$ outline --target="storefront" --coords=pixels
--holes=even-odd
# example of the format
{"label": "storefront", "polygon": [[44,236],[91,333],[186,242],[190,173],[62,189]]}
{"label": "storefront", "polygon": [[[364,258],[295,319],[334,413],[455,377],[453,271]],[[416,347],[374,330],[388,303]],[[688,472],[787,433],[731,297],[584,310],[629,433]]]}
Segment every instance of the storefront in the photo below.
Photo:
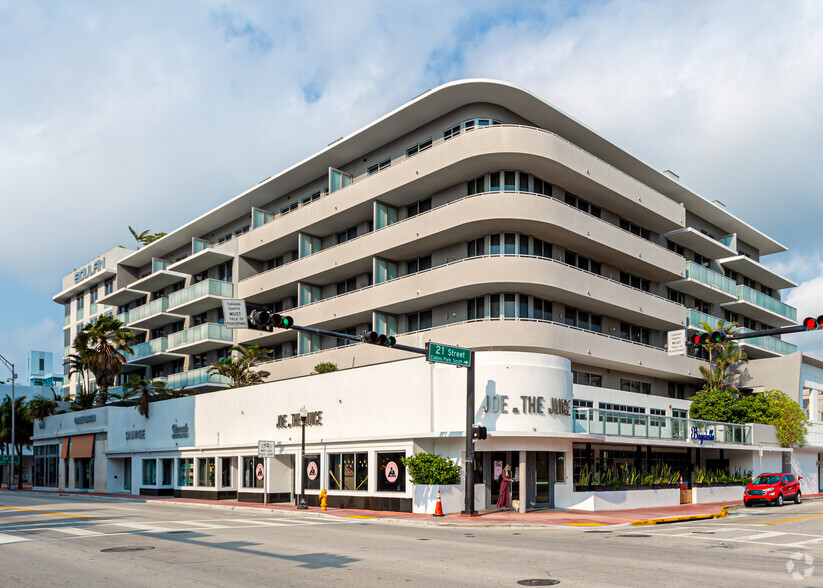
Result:
{"label": "storefront", "polygon": [[[35,435],[38,486],[83,490],[264,502],[295,502],[304,483],[307,504],[318,505],[320,490],[327,489],[329,506],[412,512],[416,509],[414,489],[402,461],[421,450],[464,463],[466,369],[430,363],[420,358],[153,403],[148,420],[131,407],[109,407],[49,417]],[[687,401],[573,384],[569,360],[551,355],[513,352],[477,352],[475,422],[488,428],[488,439],[476,442],[475,479],[479,507],[492,507],[499,497],[501,468],[512,465],[512,495],[519,509],[582,506],[590,497],[588,488],[579,488],[583,465],[598,471],[617,471],[630,466],[640,471],[662,463],[689,476],[696,467],[753,467],[764,436],[746,426],[705,425],[682,418]],[[258,441],[272,441],[274,456],[258,457]],[[301,451],[300,409],[306,407],[305,452]],[[620,410],[630,406],[643,406],[643,414]]]}

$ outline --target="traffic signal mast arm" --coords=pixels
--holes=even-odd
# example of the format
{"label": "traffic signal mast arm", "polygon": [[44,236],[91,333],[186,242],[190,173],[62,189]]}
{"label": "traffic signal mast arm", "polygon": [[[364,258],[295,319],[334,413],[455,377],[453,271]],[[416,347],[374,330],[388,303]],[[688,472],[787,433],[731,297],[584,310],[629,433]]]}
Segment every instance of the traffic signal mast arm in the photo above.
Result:
{"label": "traffic signal mast arm", "polygon": [[804,325],[796,325],[792,326],[754,331],[743,333],[736,333],[726,338],[730,340],[735,340],[753,338],[764,336],[786,334],[800,332],[804,332],[808,330]]}

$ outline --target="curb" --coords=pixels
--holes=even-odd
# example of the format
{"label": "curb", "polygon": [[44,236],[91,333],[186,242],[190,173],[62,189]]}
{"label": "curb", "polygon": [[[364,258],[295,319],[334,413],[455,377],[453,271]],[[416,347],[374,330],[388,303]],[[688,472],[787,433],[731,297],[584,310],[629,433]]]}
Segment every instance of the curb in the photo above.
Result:
{"label": "curb", "polygon": [[722,506],[720,512],[711,514],[690,515],[675,517],[669,517],[636,521],[629,524],[634,527],[647,526],[672,523],[688,521],[718,519],[724,518],[728,517],[728,510],[732,508],[738,508],[737,504],[729,506]]}

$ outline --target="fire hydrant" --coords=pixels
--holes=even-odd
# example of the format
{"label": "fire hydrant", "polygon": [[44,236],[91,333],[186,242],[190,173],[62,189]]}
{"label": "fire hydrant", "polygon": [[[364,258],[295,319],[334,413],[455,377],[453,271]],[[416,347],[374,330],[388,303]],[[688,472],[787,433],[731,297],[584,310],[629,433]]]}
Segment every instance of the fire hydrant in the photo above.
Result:
{"label": "fire hydrant", "polygon": [[327,491],[324,487],[324,489],[322,489],[319,496],[320,496],[320,501],[321,511],[325,511],[327,507]]}

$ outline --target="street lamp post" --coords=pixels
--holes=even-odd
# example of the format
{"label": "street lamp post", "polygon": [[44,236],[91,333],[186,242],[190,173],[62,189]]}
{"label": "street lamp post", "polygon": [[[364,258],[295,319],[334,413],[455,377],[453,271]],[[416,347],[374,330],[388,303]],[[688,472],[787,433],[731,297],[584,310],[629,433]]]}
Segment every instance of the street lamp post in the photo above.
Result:
{"label": "street lamp post", "polygon": [[308,509],[305,499],[306,478],[305,463],[305,431],[308,413],[306,408],[304,405],[300,410],[299,415],[300,415],[302,435],[301,436],[301,473],[300,477],[301,481],[301,489],[299,503],[297,509]]}
{"label": "street lamp post", "polygon": [[11,406],[10,410],[11,414],[11,455],[9,483],[9,490],[16,490],[16,486],[14,483],[14,467],[15,445],[15,420],[16,415],[15,384],[16,375],[14,371],[14,364],[10,362],[0,354],[0,360],[11,370],[12,376],[11,380],[12,390]]}

